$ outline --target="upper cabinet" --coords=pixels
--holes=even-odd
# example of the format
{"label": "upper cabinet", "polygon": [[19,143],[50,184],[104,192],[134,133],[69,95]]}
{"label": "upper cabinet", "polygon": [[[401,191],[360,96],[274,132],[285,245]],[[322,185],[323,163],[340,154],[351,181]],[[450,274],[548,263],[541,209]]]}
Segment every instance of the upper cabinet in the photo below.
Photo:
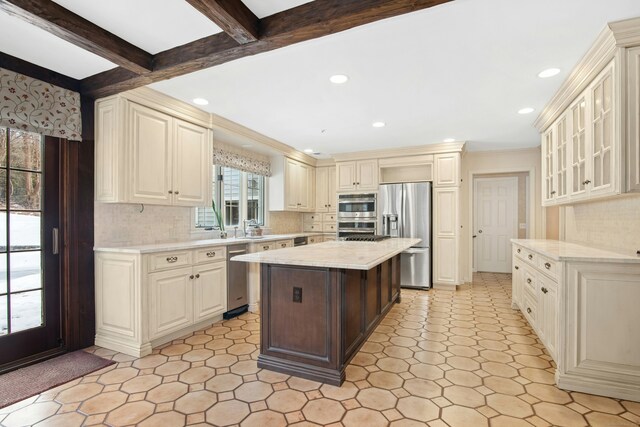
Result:
{"label": "upper cabinet", "polygon": [[609,23],[581,61],[570,74],[570,78],[566,80],[535,122],[536,126],[542,135],[542,167],[543,205],[547,206],[579,202],[618,195],[625,192],[640,191],[640,17],[628,20]]}
{"label": "upper cabinet", "polygon": [[118,203],[139,203],[182,206],[208,206],[211,199],[211,176],[212,148],[210,130],[118,96],[96,101],[95,201]]}
{"label": "upper cabinet", "polygon": [[336,167],[332,166],[333,167],[320,167],[316,168],[316,191],[315,212],[336,212]]}
{"label": "upper cabinet", "polygon": [[377,191],[378,187],[378,159],[362,160],[355,161],[337,162],[337,191],[341,192],[358,191]]}
{"label": "upper cabinet", "polygon": [[435,177],[434,186],[438,187],[453,186],[460,186],[460,170],[461,166],[460,161],[460,153],[448,153],[446,154],[438,154],[434,156],[435,170]]}
{"label": "upper cabinet", "polygon": [[314,211],[315,203],[315,171],[313,167],[288,157],[281,157],[272,160],[272,176],[268,179],[269,191],[269,210],[284,211],[295,211],[310,212]]}

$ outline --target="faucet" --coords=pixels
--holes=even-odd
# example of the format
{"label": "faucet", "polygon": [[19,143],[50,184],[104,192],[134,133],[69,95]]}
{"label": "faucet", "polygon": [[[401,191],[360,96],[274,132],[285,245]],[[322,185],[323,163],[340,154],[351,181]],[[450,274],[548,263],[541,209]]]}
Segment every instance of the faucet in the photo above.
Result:
{"label": "faucet", "polygon": [[258,222],[254,219],[248,220],[244,219],[243,222],[243,229],[244,237],[248,236],[246,231],[247,229],[247,225],[256,227],[258,226]]}

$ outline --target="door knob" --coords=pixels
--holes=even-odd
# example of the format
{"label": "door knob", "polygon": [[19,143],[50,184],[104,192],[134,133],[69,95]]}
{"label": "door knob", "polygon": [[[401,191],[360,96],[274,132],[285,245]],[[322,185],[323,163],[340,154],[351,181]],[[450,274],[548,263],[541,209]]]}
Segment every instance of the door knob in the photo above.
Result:
{"label": "door knob", "polygon": [[483,230],[479,230],[478,233],[481,234],[483,233]]}

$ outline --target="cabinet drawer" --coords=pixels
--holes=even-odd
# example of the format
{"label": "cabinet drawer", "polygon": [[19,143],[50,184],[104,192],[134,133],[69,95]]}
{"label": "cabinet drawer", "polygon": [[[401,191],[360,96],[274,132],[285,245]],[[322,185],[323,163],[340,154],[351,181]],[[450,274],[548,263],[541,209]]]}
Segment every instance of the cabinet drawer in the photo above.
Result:
{"label": "cabinet drawer", "polygon": [[199,249],[194,251],[194,264],[201,264],[218,261],[226,260],[226,247],[222,246],[216,247],[211,247]]}
{"label": "cabinet drawer", "polygon": [[522,275],[523,279],[523,287],[526,291],[530,293],[530,298],[536,299],[537,292],[536,291],[537,275],[536,271],[528,267],[524,267]]}
{"label": "cabinet drawer", "polygon": [[281,249],[286,248],[293,247],[293,241],[291,240],[281,240],[283,241],[278,241],[273,243],[274,245],[273,249]]}
{"label": "cabinet drawer", "polygon": [[321,222],[307,223],[305,222],[303,226],[303,230],[306,232],[322,232],[323,230],[323,225]]}
{"label": "cabinet drawer", "polygon": [[303,221],[306,223],[321,222],[322,220],[322,214],[312,213],[307,213],[303,214]]}
{"label": "cabinet drawer", "polygon": [[531,326],[535,329],[536,325],[537,307],[537,302],[526,292],[523,299],[524,303],[523,308],[523,313],[529,322]]}
{"label": "cabinet drawer", "polygon": [[166,252],[149,255],[148,268],[148,272],[159,271],[192,265],[191,251],[180,251],[178,252]]}
{"label": "cabinet drawer", "polygon": [[538,255],[538,269],[543,272],[551,276],[552,277],[557,279],[558,275],[558,263],[555,261],[541,255]]}
{"label": "cabinet drawer", "polygon": [[525,261],[525,262],[534,267],[537,267],[538,258],[538,254],[526,248],[522,247],[514,247],[514,255]]}
{"label": "cabinet drawer", "polygon": [[261,252],[275,249],[275,242],[265,242],[263,243],[252,244],[252,252]]}
{"label": "cabinet drawer", "polygon": [[324,223],[323,226],[322,231],[325,232],[335,232],[337,228],[337,225],[334,223]]}
{"label": "cabinet drawer", "polygon": [[336,214],[325,213],[322,217],[322,221],[327,222],[337,222],[337,216]]}
{"label": "cabinet drawer", "polygon": [[324,240],[322,240],[322,236],[309,236],[307,240],[308,240],[308,244],[311,244],[320,243]]}

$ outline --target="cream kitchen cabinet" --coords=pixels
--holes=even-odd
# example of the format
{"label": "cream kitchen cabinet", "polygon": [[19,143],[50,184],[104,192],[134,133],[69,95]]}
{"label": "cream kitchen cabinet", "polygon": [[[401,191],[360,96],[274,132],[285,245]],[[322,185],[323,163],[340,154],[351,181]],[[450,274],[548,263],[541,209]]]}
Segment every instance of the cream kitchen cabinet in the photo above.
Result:
{"label": "cream kitchen cabinet", "polygon": [[316,177],[316,200],[315,202],[316,212],[336,212],[337,199],[336,194],[336,167],[319,167],[315,169]]}
{"label": "cream kitchen cabinet", "polygon": [[544,187],[543,201],[547,204],[552,204],[559,203],[568,198],[569,195],[568,172],[570,168],[568,153],[569,144],[568,117],[568,112],[561,116],[558,120],[542,137],[541,149],[543,154],[542,161],[543,179],[545,184]]}
{"label": "cream kitchen cabinet", "polygon": [[212,145],[210,131],[206,128],[116,96],[96,101],[95,201],[117,203],[139,203],[182,206],[208,206],[211,199],[211,169]]}
{"label": "cream kitchen cabinet", "polygon": [[436,187],[455,186],[459,186],[461,182],[460,179],[460,153],[448,153],[446,154],[438,154],[434,155],[435,172],[434,177],[435,175],[434,186]]}
{"label": "cream kitchen cabinet", "polygon": [[546,240],[513,240],[513,305],[521,310],[557,365],[556,380],[558,388],[631,400],[640,401],[640,340],[634,339],[640,314],[636,307],[640,294],[640,259],[633,254],[625,255],[565,242]]}
{"label": "cream kitchen cabinet", "polygon": [[226,310],[226,293],[227,289],[226,270],[226,248],[222,246],[174,251],[142,253],[133,251],[97,250],[95,254],[96,326],[95,344],[100,346],[134,356],[141,357],[150,353],[152,348],[207,325],[220,318]]}
{"label": "cream kitchen cabinet", "polygon": [[627,77],[627,87],[632,89],[627,92],[627,149],[627,188],[629,191],[640,192],[640,89],[640,47],[628,48],[627,57],[628,70]]}
{"label": "cream kitchen cabinet", "polygon": [[459,243],[460,229],[458,208],[460,203],[459,198],[459,188],[455,187],[433,188],[433,225],[434,229],[433,242],[433,262],[434,272],[433,279],[435,287],[440,287],[455,288],[455,286],[460,284],[459,263]]}
{"label": "cream kitchen cabinet", "polygon": [[279,211],[289,211],[310,212],[314,211],[315,203],[315,171],[313,167],[309,165],[287,157],[281,157],[272,161],[272,176],[268,179],[269,191],[269,209]]}
{"label": "cream kitchen cabinet", "polygon": [[364,160],[340,162],[336,162],[337,180],[337,191],[341,192],[356,191],[378,191],[379,178],[378,161],[376,158],[371,160]]}

